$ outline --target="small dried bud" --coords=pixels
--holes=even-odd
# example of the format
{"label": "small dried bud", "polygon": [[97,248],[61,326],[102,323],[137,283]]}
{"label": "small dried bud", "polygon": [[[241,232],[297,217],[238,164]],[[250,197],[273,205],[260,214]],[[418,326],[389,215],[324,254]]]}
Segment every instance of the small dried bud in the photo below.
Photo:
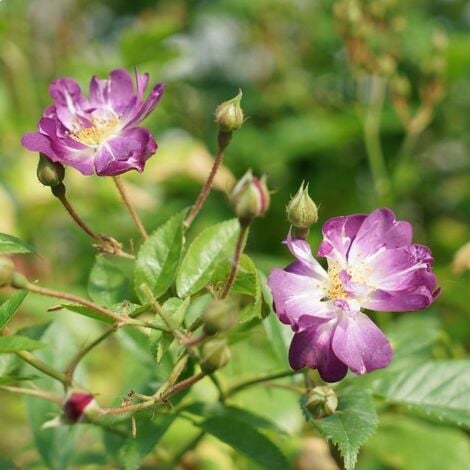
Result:
{"label": "small dried bud", "polygon": [[230,197],[230,204],[240,221],[250,222],[252,218],[262,216],[266,213],[269,207],[270,201],[269,191],[266,184],[266,177],[264,176],[260,179],[254,176],[250,170],[238,181],[233,190]]}
{"label": "small dried bud", "polygon": [[236,324],[237,320],[237,313],[235,304],[229,300],[213,300],[202,315],[202,320],[204,323],[204,331],[207,335],[211,335],[228,330]]}
{"label": "small dried bud", "polygon": [[306,397],[305,406],[314,417],[318,418],[330,415],[336,411],[338,404],[338,400],[336,394],[332,388],[328,386],[318,386],[308,391]]}
{"label": "small dried bud", "polygon": [[301,186],[296,194],[289,203],[286,209],[289,222],[296,228],[306,229],[318,221],[318,209],[314,201],[310,197],[308,193],[308,184],[304,186],[304,182],[302,182]]}
{"label": "small dried bud", "polygon": [[46,186],[53,187],[57,186],[62,183],[65,175],[65,171],[64,166],[60,163],[54,162],[44,155],[45,154],[40,153],[40,155],[37,170],[37,176],[39,180],[42,184]]}
{"label": "small dried bud", "polygon": [[205,374],[209,374],[223,367],[227,364],[231,357],[231,352],[227,345],[227,341],[224,339],[219,340],[215,340],[205,344],[202,350],[202,358],[200,362],[201,369]]}
{"label": "small dried bud", "polygon": [[65,401],[63,408],[63,412],[69,423],[76,423],[86,418],[95,418],[99,413],[99,407],[93,396],[86,392],[72,392]]}
{"label": "small dried bud", "polygon": [[216,121],[221,132],[228,133],[236,131],[243,125],[244,119],[243,111],[240,105],[242,97],[242,91],[239,89],[239,93],[233,98],[220,104],[217,108],[215,114]]}
{"label": "small dried bud", "polygon": [[0,287],[6,286],[11,284],[15,273],[15,266],[11,259],[3,256],[0,256]]}

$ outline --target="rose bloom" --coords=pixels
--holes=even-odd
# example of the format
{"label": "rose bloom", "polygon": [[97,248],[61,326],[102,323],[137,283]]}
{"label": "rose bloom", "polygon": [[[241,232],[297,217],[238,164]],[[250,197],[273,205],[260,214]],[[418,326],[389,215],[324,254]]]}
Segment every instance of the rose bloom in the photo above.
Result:
{"label": "rose bloom", "polygon": [[164,88],[163,84],[156,84],[145,101],[143,97],[149,79],[148,74],[135,74],[135,89],[132,78],[126,70],[120,69],[111,72],[108,79],[104,80],[96,77],[91,78],[89,97],[83,96],[80,86],[71,78],[61,78],[50,83],[49,92],[55,103],[46,108],[38,125],[38,132],[24,134],[21,144],[29,150],[42,153],[53,161],[73,167],[85,175],[115,176],[133,169],[143,171],[145,163],[156,151],[158,145],[149,130],[136,126],[153,111],[162,96]]}
{"label": "rose bloom", "polygon": [[438,295],[435,276],[431,270],[433,259],[428,247],[412,243],[412,228],[409,223],[396,220],[394,213],[388,209],[378,209],[367,215],[355,215],[332,218],[323,225],[323,238],[316,256],[327,257],[328,269],[324,269],[313,256],[307,242],[288,236],[286,242],[290,251],[298,260],[284,269],[274,269],[270,275],[268,283],[273,295],[275,310],[281,322],[289,324],[295,333],[289,350],[289,361],[293,369],[309,368],[318,369],[322,379],[328,382],[340,381],[350,368],[357,375],[388,366],[392,358],[392,350],[389,342],[382,332],[360,309],[401,312],[421,310],[431,304]]}

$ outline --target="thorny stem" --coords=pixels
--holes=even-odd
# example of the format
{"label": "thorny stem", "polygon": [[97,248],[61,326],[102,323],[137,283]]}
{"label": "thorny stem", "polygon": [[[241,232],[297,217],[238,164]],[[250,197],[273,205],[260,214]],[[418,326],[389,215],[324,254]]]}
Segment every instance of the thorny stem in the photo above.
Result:
{"label": "thorny stem", "polygon": [[96,242],[94,246],[99,251],[104,253],[121,257],[128,259],[135,259],[135,256],[124,251],[121,244],[110,236],[98,234],[91,229],[80,217],[71,204],[66,196],[66,186],[62,183],[57,186],[51,188],[52,193],[62,204],[77,225],[92,239]]}
{"label": "thorny stem", "polygon": [[65,185],[62,183],[50,189],[52,193],[62,204],[72,218],[79,227],[90,237],[97,242],[101,241],[100,240],[100,236],[96,233],[82,220],[68,200],[66,196],[66,190]]}
{"label": "thorny stem", "polygon": [[120,406],[115,408],[102,409],[102,415],[113,415],[139,411],[153,406],[158,403],[166,402],[171,396],[191,386],[206,376],[202,372],[192,376],[179,382],[170,388],[165,392],[161,394],[152,396],[149,400],[140,403]]}
{"label": "thorny stem", "polygon": [[51,297],[69,301],[82,305],[98,312],[105,316],[110,318],[119,323],[125,323],[126,317],[120,315],[104,307],[102,307],[88,300],[78,296],[71,294],[57,291],[45,288],[32,283],[28,283],[25,287],[28,291],[36,293],[40,295]]}
{"label": "thorny stem", "polygon": [[376,75],[370,75],[370,101],[364,119],[363,126],[365,145],[376,193],[384,203],[389,196],[391,188],[388,177],[381,145],[380,140],[380,120],[385,96],[386,86],[386,82],[384,78]]}
{"label": "thorny stem", "polygon": [[144,240],[148,240],[148,235],[146,230],[140,218],[132,204],[123,185],[121,179],[117,176],[113,176],[113,180],[117,188],[122,200],[126,206],[139,232]]}
{"label": "thorny stem", "polygon": [[230,133],[219,132],[218,139],[218,150],[208,177],[201,190],[195,203],[192,207],[184,222],[185,229],[188,229],[202,208],[211,190],[215,176],[220,166],[223,159],[225,149],[226,149],[230,142],[232,134]]}
{"label": "thorny stem", "polygon": [[221,299],[226,298],[236,278],[239,268],[240,259],[246,245],[249,229],[249,223],[240,223],[240,230],[237,242],[233,259],[231,271],[228,278],[221,295]]}
{"label": "thorny stem", "polygon": [[50,401],[55,403],[60,406],[62,405],[62,398],[56,395],[41,389],[31,389],[11,386],[1,385],[0,390],[8,391],[12,393],[21,394],[25,395],[32,396]]}
{"label": "thorny stem", "polygon": [[225,394],[224,399],[228,398],[254,385],[264,382],[268,382],[273,380],[291,376],[303,373],[303,370],[289,370],[281,372],[275,374],[271,374],[243,382],[229,389]]}

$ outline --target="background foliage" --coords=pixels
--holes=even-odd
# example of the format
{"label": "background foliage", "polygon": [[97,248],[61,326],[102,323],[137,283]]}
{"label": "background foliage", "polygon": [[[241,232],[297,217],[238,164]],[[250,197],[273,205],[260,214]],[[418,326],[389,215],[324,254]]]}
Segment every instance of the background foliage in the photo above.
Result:
{"label": "background foliage", "polygon": [[[47,85],[56,76],[72,75],[86,87],[90,76],[123,66],[149,72],[153,81],[164,81],[168,87],[161,105],[147,122],[161,146],[143,175],[126,175],[135,202],[148,228],[153,229],[193,202],[210,167],[216,132],[212,114],[217,104],[243,88],[243,107],[249,118],[234,138],[213,192],[193,232],[231,217],[223,191],[248,168],[268,173],[273,191],[271,211],[253,224],[247,252],[264,272],[289,262],[281,242],[288,228],[284,206],[303,180],[309,181],[311,195],[320,205],[320,223],[335,215],[368,211],[380,205],[369,170],[362,121],[369,99],[350,68],[341,29],[334,18],[331,0],[222,0],[218,1],[148,0],[3,0],[0,9],[0,231],[25,238],[42,256],[17,255],[14,262],[30,277],[60,289],[71,285],[76,293],[85,293],[95,256],[87,240],[68,220],[58,203],[35,179],[36,158],[20,147],[20,134],[33,129],[44,105],[48,104]],[[456,251],[470,239],[470,143],[468,131],[470,68],[470,11],[466,1],[423,0],[402,3],[382,0],[362,4],[393,4],[398,19],[406,19],[407,28],[398,34],[399,68],[412,85],[408,103],[413,110],[420,106],[419,84],[433,56],[432,37],[436,27],[448,34],[441,77],[445,92],[436,107],[430,125],[419,134],[405,158],[401,145],[406,135],[389,92],[380,121],[382,149],[395,190],[389,203],[399,218],[413,221],[417,241],[431,246],[443,295],[432,307],[422,313],[379,317],[396,347],[395,360],[386,376],[380,371],[362,379],[379,401],[380,422],[377,434],[365,444],[358,463],[358,469],[463,469],[470,456],[468,438],[469,382],[454,384],[454,377],[469,377],[468,352],[470,345],[469,272],[456,269],[452,262]],[[260,465],[283,469],[286,457],[300,468],[332,468],[315,436],[329,434],[327,421],[318,426],[306,423],[298,405],[298,396],[287,389],[253,388],[235,396],[232,404],[270,420],[254,424],[235,410],[188,409],[189,420],[162,415],[151,426],[138,425],[143,439],[120,446],[111,439],[97,439],[98,431],[87,426],[57,432],[53,440],[38,428],[54,409],[49,404],[2,394],[0,416],[0,457],[21,468],[105,465],[113,455],[124,456],[129,468],[135,468],[161,436],[163,453],[176,454],[203,429],[219,439],[205,439],[185,462],[187,469],[197,461],[205,468],[254,468],[246,454],[256,454]],[[118,332],[119,342],[111,338],[86,359],[80,378],[93,390],[101,390],[99,401],[118,404],[130,389],[140,389],[149,382],[149,357],[136,339]],[[100,325],[81,316],[44,313],[54,302],[29,295],[13,326],[37,324],[25,336],[54,343],[54,347],[37,352],[58,364],[101,329]],[[99,232],[117,233],[122,240],[135,237],[134,229],[120,205],[111,182],[95,177],[85,179],[69,169],[67,176],[69,194],[86,220]],[[246,340],[233,344],[234,359],[221,373],[222,380],[233,384],[235,379],[286,368],[285,339],[272,315]],[[249,435],[257,451],[225,434],[227,419],[241,436]],[[191,393],[195,399],[215,395],[212,385],[199,383]],[[1,355],[0,377],[16,367],[11,355]],[[348,393],[360,413],[371,397]],[[417,371],[434,382],[422,387],[416,386]],[[320,228],[312,230],[310,241],[314,247],[320,240]],[[347,425],[360,426],[354,417],[339,416]],[[149,467],[164,456],[152,454],[146,460]],[[41,329],[47,320],[54,320],[45,337]],[[283,453],[278,455],[270,449],[273,440]],[[342,443],[342,436],[332,435],[332,441]]]}

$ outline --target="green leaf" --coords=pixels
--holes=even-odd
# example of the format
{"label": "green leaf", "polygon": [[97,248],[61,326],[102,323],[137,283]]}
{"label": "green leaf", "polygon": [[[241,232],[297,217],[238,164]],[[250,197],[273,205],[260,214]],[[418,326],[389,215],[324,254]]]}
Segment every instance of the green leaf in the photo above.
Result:
{"label": "green leaf", "polygon": [[413,412],[470,429],[470,360],[432,360],[417,366],[411,366],[383,377],[373,383],[373,392],[390,402],[406,406]]}
{"label": "green leaf", "polygon": [[181,411],[205,418],[210,417],[210,418],[215,417],[223,418],[228,422],[235,420],[241,421],[254,428],[259,429],[263,429],[281,434],[285,433],[275,423],[259,415],[252,413],[251,411],[233,406],[229,406],[216,402],[207,403],[205,402],[196,402],[180,409],[180,413]]}
{"label": "green leaf", "polygon": [[140,463],[152,450],[157,444],[166,432],[176,418],[176,414],[172,415],[166,414],[160,414],[155,420],[151,421],[148,416],[136,420],[137,438],[128,438],[119,453],[120,461],[124,463],[125,470],[136,470],[141,468]]}
{"label": "green leaf", "polygon": [[335,413],[323,418],[314,418],[302,404],[305,414],[322,435],[327,439],[332,441],[335,446],[339,449],[344,461],[345,470],[351,470],[355,467],[359,450],[366,440],[373,435],[376,430],[378,423],[378,418],[372,398],[368,392],[359,388],[349,387],[338,393],[339,406]]}
{"label": "green leaf", "polygon": [[211,417],[199,423],[194,423],[200,428],[232,447],[236,450],[244,454],[263,467],[272,470],[278,469],[283,470],[289,467],[287,460],[278,447],[267,437],[251,425],[244,421],[234,418],[229,421],[224,417]]}
{"label": "green leaf", "polygon": [[40,348],[46,347],[47,345],[38,341],[29,338],[24,336],[5,336],[0,338],[0,353],[10,353],[20,351],[28,351]]}
{"label": "green leaf", "polygon": [[7,300],[0,306],[0,331],[8,324],[15,314],[29,292],[24,290],[20,290],[16,292]]}
{"label": "green leaf", "polygon": [[146,296],[140,290],[141,284],[147,284],[157,299],[166,292],[173,282],[180,259],[183,245],[183,236],[184,232],[183,225],[184,220],[187,210],[183,210],[171,218],[163,225],[157,229],[141,247],[137,257],[135,269],[135,286],[137,294],[142,302],[146,302]]}
{"label": "green leaf", "polygon": [[210,281],[215,268],[221,262],[233,255],[240,228],[237,218],[228,221],[217,224],[202,231],[196,238],[190,246],[182,262],[176,278],[176,286],[179,297],[184,297],[194,294],[200,290]]}
{"label": "green leaf", "polygon": [[4,233],[0,233],[0,253],[34,253],[35,251],[33,247],[29,244],[18,238]]}
{"label": "green leaf", "polygon": [[[235,280],[230,292],[244,296],[251,301],[245,303],[246,305],[241,309],[239,318],[242,323],[250,321],[256,318],[261,318],[262,310],[262,299],[261,284],[259,274],[253,261],[244,253],[240,260],[239,269]],[[230,273],[232,265],[230,261],[226,259],[226,262],[220,263],[213,275],[211,279],[211,283],[216,284],[225,282]]]}
{"label": "green leaf", "polygon": [[[162,306],[162,313],[174,328],[178,328],[183,322],[186,312],[190,304],[190,299],[189,297],[183,300],[176,298],[169,298]],[[174,338],[173,334],[156,330],[153,330],[150,336],[150,351],[155,360],[159,363],[172,344],[180,344]],[[157,314],[156,319],[157,324],[165,327],[166,325]]]}
{"label": "green leaf", "polygon": [[104,306],[109,307],[128,298],[130,290],[130,281],[127,275],[127,268],[129,264],[127,260],[122,260],[99,255],[96,259],[95,263],[90,273],[88,284],[88,293],[93,301]]}
{"label": "green leaf", "polygon": [[69,304],[62,304],[62,307],[68,310],[93,319],[101,321],[108,324],[112,324],[116,322],[111,318],[102,314],[102,313],[81,305]]}
{"label": "green leaf", "polygon": [[461,470],[468,467],[470,460],[470,443],[465,433],[457,429],[448,428],[405,416],[389,414],[381,417],[378,433],[366,444],[366,451],[378,458],[385,468],[392,468],[398,470],[430,470],[434,469]]}

